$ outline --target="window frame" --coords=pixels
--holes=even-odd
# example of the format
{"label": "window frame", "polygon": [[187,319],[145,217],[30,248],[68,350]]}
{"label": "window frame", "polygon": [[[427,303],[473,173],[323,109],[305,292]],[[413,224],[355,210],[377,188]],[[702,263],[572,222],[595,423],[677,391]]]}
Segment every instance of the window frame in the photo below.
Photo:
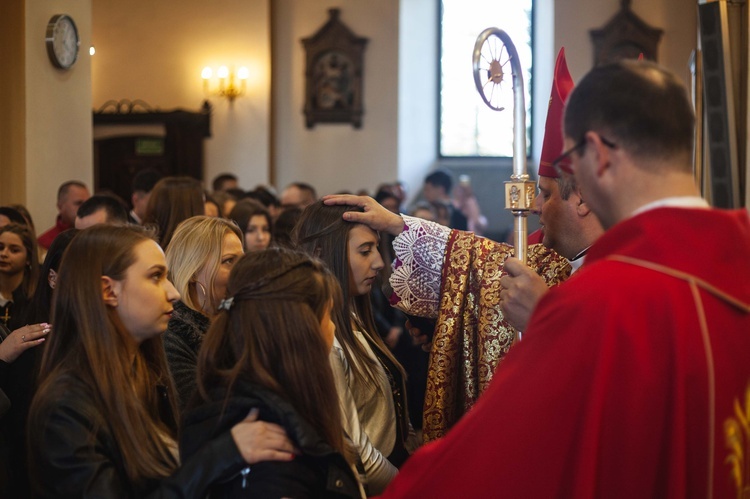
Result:
{"label": "window frame", "polygon": [[[436,57],[437,57],[437,81],[436,97],[437,101],[436,144],[436,157],[438,166],[444,166],[449,168],[457,166],[493,166],[500,165],[504,167],[512,164],[513,156],[483,156],[475,155],[459,156],[442,154],[442,137],[441,130],[443,114],[441,93],[442,89],[442,66],[443,18],[444,14],[443,5],[443,0],[436,0],[438,4]],[[530,81],[524,81],[524,85],[530,99],[529,109],[526,115],[526,127],[528,131],[526,160],[530,161],[533,155],[534,137],[533,129],[534,101],[533,85],[535,78],[535,66],[533,62],[537,60],[537,53],[535,40],[536,0],[531,0],[530,48],[532,55],[532,64],[530,68]]]}

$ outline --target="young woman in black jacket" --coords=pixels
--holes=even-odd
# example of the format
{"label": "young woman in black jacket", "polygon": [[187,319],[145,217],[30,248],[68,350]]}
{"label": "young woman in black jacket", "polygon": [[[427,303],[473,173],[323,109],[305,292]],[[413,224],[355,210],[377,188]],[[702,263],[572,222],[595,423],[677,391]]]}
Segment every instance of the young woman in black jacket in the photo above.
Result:
{"label": "young woman in black jacket", "polygon": [[265,459],[292,459],[292,449],[278,426],[243,418],[208,442],[189,460],[178,461],[174,396],[160,335],[164,332],[179,294],[168,280],[164,253],[146,231],[138,227],[98,225],[80,232],[70,244],[61,264],[53,310],[54,331],[50,333],[42,360],[39,387],[30,409],[28,432],[31,479],[34,497],[197,497],[204,497],[209,484],[237,473],[250,463]]}
{"label": "young woman in black jacket", "polygon": [[[35,291],[22,321],[26,326],[15,331],[12,336],[0,343],[0,389],[4,390],[11,403],[8,413],[4,418],[0,418],[0,497],[26,498],[30,496],[31,487],[29,481],[26,454],[26,426],[29,409],[36,387],[38,370],[44,349],[43,345],[50,329],[52,297],[60,262],[65,250],[78,231],[70,228],[56,236],[49,248],[40,269]],[[7,444],[7,453],[1,449]],[[7,476],[3,478],[3,471]]]}
{"label": "young woman in black jacket", "polygon": [[261,420],[277,423],[284,428],[298,450],[294,460],[287,462],[264,462],[245,468],[233,478],[211,487],[211,497],[310,498],[362,497],[363,491],[350,461],[356,455],[345,443],[335,386],[328,359],[335,329],[331,319],[331,309],[341,304],[341,292],[337,282],[321,263],[301,253],[280,249],[272,249],[244,255],[232,269],[227,288],[229,298],[222,302],[222,312],[215,318],[202,346],[198,363],[198,390],[200,402],[186,414],[181,440],[182,456],[191,460],[207,441],[251,414],[258,414]]}

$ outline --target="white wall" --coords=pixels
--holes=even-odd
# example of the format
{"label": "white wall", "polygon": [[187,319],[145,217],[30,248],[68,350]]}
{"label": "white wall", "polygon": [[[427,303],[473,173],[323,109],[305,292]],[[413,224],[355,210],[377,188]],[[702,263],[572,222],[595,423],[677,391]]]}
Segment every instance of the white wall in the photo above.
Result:
{"label": "white wall", "polygon": [[532,111],[533,115],[532,165],[528,168],[532,170],[537,167],[541,152],[548,105],[550,96],[556,58],[560,47],[555,44],[555,0],[535,0],[534,19],[534,64],[533,107]]}
{"label": "white wall", "polygon": [[[305,181],[315,186],[321,195],[342,190],[374,189],[380,182],[397,180],[398,174],[398,94],[399,2],[395,0],[364,1],[358,0],[341,0],[335,3],[328,0],[275,0],[273,5],[274,81],[274,103],[273,158],[276,171],[276,184],[281,189],[292,181]],[[341,8],[340,20],[357,35],[370,39],[364,52],[363,89],[363,121],[361,130],[356,129],[350,124],[317,124],[311,129],[305,128],[304,113],[305,55],[301,39],[315,34],[329,19],[328,8]]]}
{"label": "white wall", "polygon": [[[632,0],[631,9],[650,26],[664,30],[659,46],[658,55],[658,62],[676,72],[687,83],[689,79],[687,65],[691,51],[695,49],[697,44],[697,1],[689,0]],[[602,28],[620,9],[620,0],[555,0],[555,48],[566,47],[567,59],[571,75],[576,83],[593,65],[594,52],[588,30]]]}
{"label": "white wall", "polygon": [[437,24],[439,16],[438,2],[434,0],[409,0],[401,2],[398,93],[398,179],[403,181],[409,189],[407,204],[411,202],[421,187],[425,176],[432,168],[437,158],[438,139],[437,134],[439,120],[437,107],[439,90],[437,83],[439,64],[438,59],[429,55],[435,54],[438,46],[438,31]]}
{"label": "white wall", "polygon": [[[87,48],[91,38],[91,2],[87,0],[72,1],[26,0],[25,5],[25,42],[24,46],[25,74],[25,202],[40,233],[53,225],[57,214],[56,203],[56,193],[60,184],[71,179],[81,180],[90,185],[92,180],[91,90],[90,61]],[[53,67],[48,57],[44,40],[47,23],[54,14],[66,13],[73,18],[77,26],[81,42],[78,60],[70,70],[63,71]]]}
{"label": "white wall", "polygon": [[231,172],[239,176],[241,186],[249,189],[268,180],[270,130],[270,59],[269,0],[193,0],[173,1],[131,0],[96,0],[93,4],[94,33],[93,42],[97,51],[92,63],[93,105],[97,108],[110,99],[141,99],[163,110],[178,108],[197,111],[205,97],[200,73],[204,66],[247,66],[250,70],[247,93],[230,105],[226,99],[215,97],[209,99],[213,106],[211,123],[213,136],[205,142],[205,179],[208,185],[216,173]]}

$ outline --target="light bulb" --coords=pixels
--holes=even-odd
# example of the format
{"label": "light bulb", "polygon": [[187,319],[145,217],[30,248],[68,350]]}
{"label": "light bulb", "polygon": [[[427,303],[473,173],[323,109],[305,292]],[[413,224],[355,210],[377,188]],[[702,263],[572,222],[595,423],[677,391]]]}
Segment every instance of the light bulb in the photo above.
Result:
{"label": "light bulb", "polygon": [[94,46],[90,46],[89,52],[92,57],[94,55],[96,51]]}
{"label": "light bulb", "polygon": [[210,67],[206,66],[207,67],[204,67],[201,73],[201,75],[202,79],[207,80],[211,78],[212,76],[212,70]]}
{"label": "light bulb", "polygon": [[218,78],[227,78],[229,74],[229,70],[228,70],[227,66],[220,66],[218,69],[217,74]]}
{"label": "light bulb", "polygon": [[238,70],[237,75],[238,79],[243,80],[248,79],[249,75],[249,71],[248,68],[244,67],[240,67]]}

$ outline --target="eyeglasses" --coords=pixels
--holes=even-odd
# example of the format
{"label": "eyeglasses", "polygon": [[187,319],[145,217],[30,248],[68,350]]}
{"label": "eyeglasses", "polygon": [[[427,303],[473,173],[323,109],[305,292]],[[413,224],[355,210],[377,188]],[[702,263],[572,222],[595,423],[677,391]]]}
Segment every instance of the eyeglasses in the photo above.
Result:
{"label": "eyeglasses", "polygon": [[[566,151],[565,151],[558,157],[552,161],[551,165],[560,176],[567,175],[573,175],[574,173],[572,168],[572,164],[566,163],[562,163],[567,159],[575,152],[584,147],[587,143],[585,135],[572,147]],[[614,149],[618,146],[614,143],[600,135],[599,136],[601,142],[607,147]]]}

